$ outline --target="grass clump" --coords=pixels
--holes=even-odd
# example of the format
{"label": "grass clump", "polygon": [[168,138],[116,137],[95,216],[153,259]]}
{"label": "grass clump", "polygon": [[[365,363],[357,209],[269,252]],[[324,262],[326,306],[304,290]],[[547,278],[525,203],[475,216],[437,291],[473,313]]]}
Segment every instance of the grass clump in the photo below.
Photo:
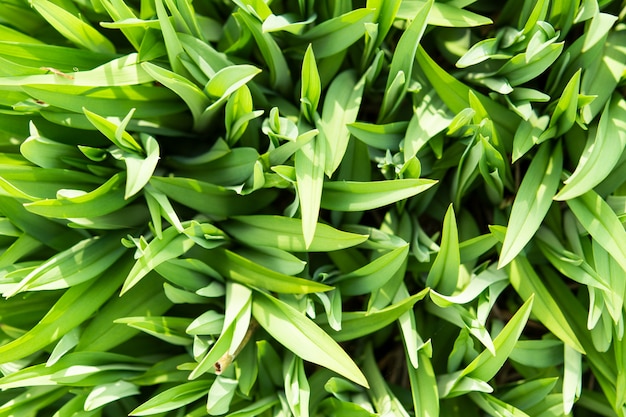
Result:
{"label": "grass clump", "polygon": [[0,333],[0,416],[109,416],[132,415],[189,416],[566,416],[626,416],[624,305],[626,266],[626,134],[623,89],[626,60],[624,6],[617,1],[343,1],[39,0],[0,0]]}

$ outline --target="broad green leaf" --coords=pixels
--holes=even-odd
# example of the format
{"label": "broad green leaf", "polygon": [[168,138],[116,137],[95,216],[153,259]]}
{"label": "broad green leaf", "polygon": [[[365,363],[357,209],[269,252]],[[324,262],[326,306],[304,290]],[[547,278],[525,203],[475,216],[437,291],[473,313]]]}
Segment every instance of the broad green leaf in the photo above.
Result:
{"label": "broad green leaf", "polygon": [[626,31],[623,27],[619,26],[610,31],[605,41],[600,44],[603,48],[601,59],[594,55],[593,59],[590,63],[590,68],[583,72],[581,83],[581,92],[584,94],[591,94],[597,97],[592,102],[588,103],[581,108],[581,114],[583,122],[590,123],[595,116],[602,111],[606,103],[610,102],[614,91],[626,67],[626,49],[623,42],[626,38]]}
{"label": "broad green leaf", "polygon": [[122,283],[130,267],[130,259],[125,259],[118,264],[117,269],[109,274],[106,279],[88,281],[68,289],[40,321],[22,336],[0,347],[0,360],[4,363],[21,359],[42,349],[57,340],[90,317],[103,303],[109,299]]}
{"label": "broad green leaf", "polygon": [[[124,130],[125,124],[129,122],[126,119],[119,124],[114,123],[113,121],[92,112],[87,109],[83,108],[83,112],[91,124],[95,127],[113,143],[122,150],[126,150],[132,152],[141,152],[142,148],[134,138],[129,133]],[[128,120],[135,111],[131,109],[127,116]]]}
{"label": "broad green leaf", "polygon": [[41,264],[16,285],[12,292],[2,294],[6,297],[10,297],[22,291],[33,291],[57,289],[70,287],[95,278],[113,265],[124,253],[125,249],[120,243],[120,236],[116,234],[98,236],[83,240],[69,249],[57,254]]}
{"label": "broad green leaf", "polygon": [[[175,74],[185,77],[189,75],[182,64],[179,58],[183,52],[183,48],[177,35],[176,30],[165,9],[163,0],[156,0],[154,3],[157,17],[160,24],[160,28],[166,48],[169,64]],[[176,10],[175,7],[171,12],[174,14]]]}
{"label": "broad green leaf", "polygon": [[390,279],[406,260],[409,252],[409,246],[405,245],[382,255],[366,265],[354,271],[344,274],[332,279],[330,282],[334,285],[338,286],[343,294],[348,295],[360,295],[370,293],[380,288]]}
{"label": "broad green leaf", "polygon": [[406,133],[404,137],[404,160],[407,161],[416,156],[419,151],[427,144],[429,140],[447,128],[451,128],[451,116],[443,102],[436,94],[435,90],[430,90],[423,98],[419,106],[415,109],[413,114],[406,129]]}
{"label": "broad green leaf", "polygon": [[121,292],[121,296],[135,285],[152,270],[160,264],[168,260],[179,257],[188,251],[195,243],[194,241],[184,234],[180,234],[173,226],[163,232],[162,238],[155,238],[141,251],[140,256],[126,278]]}
{"label": "broad green leaf", "polygon": [[517,55],[509,60],[498,70],[497,74],[504,76],[513,87],[523,84],[533,79],[546,71],[547,68],[554,63],[561,53],[563,48],[563,42],[550,44],[544,47],[530,58],[527,52]]}
{"label": "broad green leaf", "polygon": [[437,293],[433,290],[431,290],[431,296],[435,295],[434,302],[441,307],[446,307],[446,304],[450,305],[455,304],[468,304],[476,298],[487,289],[497,283],[505,280],[508,278],[506,274],[493,268],[489,268],[484,270],[477,274],[472,276],[472,278],[466,286],[453,295],[448,296]]}
{"label": "broad green leaf", "polygon": [[439,393],[437,387],[436,376],[430,359],[424,350],[419,351],[419,368],[408,367],[410,385],[414,408],[415,415],[432,416],[432,417],[440,415],[440,410]]}
{"label": "broad green leaf", "polygon": [[115,158],[123,160],[126,166],[127,171],[125,193],[124,198],[129,199],[143,189],[144,186],[148,183],[152,176],[160,158],[160,152],[157,140],[153,136],[141,134],[140,138],[145,149],[145,156],[123,151],[119,152],[115,151],[110,152]]}
{"label": "broad green leaf", "polygon": [[626,146],[626,125],[624,121],[626,117],[626,100],[616,97],[607,103],[599,121],[595,135],[590,134],[586,147],[573,174],[565,181],[565,185],[556,196],[556,200],[570,200],[587,192],[604,180],[616,166]]}
{"label": "broad green leaf", "polygon": [[230,408],[230,404],[235,393],[238,383],[236,379],[227,378],[221,375],[219,375],[213,383],[208,393],[208,398],[206,408],[207,412],[214,415],[221,415],[227,413]]}
{"label": "broad green leaf", "polygon": [[287,304],[269,295],[259,292],[253,297],[252,313],[257,322],[275,339],[284,346],[303,359],[334,371],[364,387],[368,387],[368,382],[363,374],[346,353],[330,336],[304,315]]}
{"label": "broad green leaf", "polygon": [[217,217],[223,217],[253,213],[270,203],[276,196],[275,190],[260,190],[248,195],[238,195],[235,191],[219,186],[191,178],[175,177],[163,177],[153,176],[150,180],[150,185],[163,193],[171,199],[196,210]]}
{"label": "broad green leaf", "polygon": [[141,66],[151,77],[179,95],[188,106],[193,116],[196,130],[206,127],[201,125],[201,116],[210,104],[210,100],[203,92],[200,88],[186,78],[171,71],[165,69],[149,62],[143,62]]}
{"label": "broad green leaf", "polygon": [[98,314],[90,320],[82,332],[76,351],[106,351],[125,342],[140,332],[128,326],[116,324],[115,320],[125,317],[146,316],[153,315],[157,316],[166,312],[172,305],[163,292],[163,282],[155,272],[153,275],[140,282],[123,296],[111,298],[98,310]]}
{"label": "broad green leaf", "polygon": [[[117,58],[104,63],[96,68],[69,73],[65,73],[53,67],[43,67],[40,74],[17,76],[0,77],[0,86],[6,87],[28,85],[61,85],[101,87],[108,86],[117,86],[134,85],[146,83],[153,81],[153,78],[147,72],[142,69],[138,59],[138,55],[135,53]],[[55,54],[65,54],[65,51],[59,51],[53,50]],[[6,47],[2,44],[2,48]],[[54,70],[52,73],[50,69]]]}
{"label": "broad green leaf", "polygon": [[329,57],[334,55],[346,49],[360,39],[365,34],[365,23],[372,22],[374,14],[372,10],[362,8],[351,11],[323,22],[311,29],[303,33],[300,38],[303,41],[312,44],[315,55],[318,59]]}
{"label": "broad green leaf", "polygon": [[345,181],[325,182],[322,196],[321,207],[329,210],[346,211],[360,211],[369,210],[380,207],[409,198],[426,190],[433,186],[438,181],[427,179],[401,179],[399,180],[376,181],[368,182]]}
{"label": "broad green leaf", "polygon": [[115,320],[115,323],[124,324],[156,337],[174,345],[181,345],[183,346],[192,344],[192,339],[186,335],[185,330],[191,323],[191,319],[178,317],[158,316],[152,316],[146,317],[136,316],[134,317],[124,317]]}
{"label": "broad green leaf", "polygon": [[[434,1],[430,0],[424,2],[420,9],[416,10],[411,22],[407,29],[405,30],[397,44],[391,63],[379,116],[379,120],[385,120],[394,111],[399,107],[407,91],[412,72],[413,64],[415,60],[415,53],[426,28],[428,16],[433,5]],[[400,73],[404,74],[405,80],[400,87],[391,88]]]}
{"label": "broad green leaf", "polygon": [[307,279],[289,276],[275,271],[255,263],[248,259],[228,250],[216,249],[211,252],[208,264],[214,268],[224,277],[251,287],[261,289],[282,293],[307,293],[328,291],[333,288],[323,284]]}
{"label": "broad green leaf", "polygon": [[115,54],[115,47],[108,39],[97,31],[83,20],[50,1],[44,0],[31,0],[30,4],[40,14],[60,33],[70,41],[94,52]]}
{"label": "broad green leaf", "polygon": [[147,369],[146,362],[140,359],[126,355],[106,352],[79,352],[68,354],[59,360],[56,364],[49,366],[43,363],[24,368],[0,379],[0,385],[3,389],[33,386],[62,385],[95,386],[98,382],[103,383],[113,382],[122,378],[130,378]]}
{"label": "broad green leaf", "polygon": [[[470,89],[451,75],[442,69],[426,52],[421,46],[418,46],[416,53],[416,58],[421,71],[423,71],[428,80],[446,105],[453,113],[457,113],[470,106],[468,99]],[[474,91],[473,92],[492,119],[504,140],[507,137],[513,137],[517,123],[511,121],[516,120],[515,113],[503,107],[496,102]]]}
{"label": "broad green leaf", "polygon": [[290,409],[295,416],[309,417],[310,399],[310,387],[305,373],[303,360],[295,355],[289,360],[284,360],[283,369],[285,384],[285,395]]}
{"label": "broad green leaf", "polygon": [[493,378],[500,369],[513,349],[525,326],[532,308],[534,296],[531,295],[510,320],[493,341],[496,353],[494,357],[491,352],[485,350],[462,371],[461,376],[469,376],[483,381],[487,381]]}
{"label": "broad green leaf", "polygon": [[[115,22],[111,23],[107,22],[101,22],[102,27],[116,27],[115,24],[127,21],[137,21],[142,22],[142,20],[137,18],[133,10],[122,0],[101,0],[100,2]],[[117,26],[131,43],[136,50],[139,50],[147,28],[142,25],[126,27],[123,25]]]}
{"label": "broad green leaf", "polygon": [[[486,25],[493,23],[491,19],[461,8],[470,2],[460,2],[440,3],[434,2],[430,11],[427,21],[428,25],[446,27],[472,27]],[[423,0],[406,0],[402,2],[398,11],[398,17],[404,19],[412,19],[424,4],[429,2]]]}
{"label": "broad green leaf", "polygon": [[255,417],[261,415],[265,411],[275,405],[279,404],[279,399],[275,395],[271,395],[263,398],[247,406],[232,412],[229,415],[229,417]]}
{"label": "broad green leaf", "polygon": [[251,65],[234,65],[223,68],[216,73],[214,75],[206,85],[204,89],[208,96],[216,99],[226,97],[231,94],[254,78],[261,70]]}
{"label": "broad green leaf", "polygon": [[578,105],[578,99],[580,84],[581,70],[578,70],[572,77],[565,87],[550,120],[549,128],[554,126],[556,130],[554,134],[555,137],[560,136],[569,130],[574,125],[576,118],[576,113]]}
{"label": "broad green leaf", "polygon": [[67,219],[72,218],[93,217],[102,216],[118,210],[130,203],[124,199],[124,190],[120,183],[123,181],[124,175],[116,174],[99,187],[92,191],[86,192],[79,190],[58,190],[56,199],[50,199],[40,200],[25,204],[25,207],[28,211],[38,215],[55,218],[63,218]]}
{"label": "broad green leaf", "polygon": [[580,396],[582,388],[582,354],[568,345],[564,345],[564,365],[563,388],[563,395],[564,399],[563,403],[564,411],[567,414],[571,412],[575,402]]}
{"label": "broad green leaf", "polygon": [[134,118],[155,117],[180,113],[187,108],[171,90],[147,85],[136,85],[101,87],[94,87],[63,85],[40,85],[36,86],[25,86],[21,89],[34,98],[44,102],[49,106],[53,106],[57,112],[61,109],[83,114],[83,108],[90,109],[96,113],[108,117],[116,117],[123,118],[134,108]]}
{"label": "broad green leaf", "polygon": [[263,111],[253,111],[253,102],[250,90],[247,86],[242,86],[230,97],[226,105],[225,112],[226,137],[228,143],[232,146],[245,132],[251,120],[261,115]]}
{"label": "broad green leaf", "polygon": [[91,411],[99,408],[105,405],[116,401],[122,398],[136,395],[140,393],[139,389],[136,385],[125,381],[121,380],[116,382],[99,385],[94,387],[90,392],[85,400],[84,407],[85,411]]}
{"label": "broad green leaf", "polygon": [[378,149],[394,151],[399,150],[399,143],[405,135],[407,129],[408,123],[404,121],[394,122],[387,124],[380,125],[361,122],[357,121],[346,126],[352,135],[369,146]]}
{"label": "broad green leaf", "polygon": [[593,191],[589,191],[584,194],[573,199],[567,200],[567,204],[585,230],[587,230],[597,243],[609,253],[626,272],[626,231],[616,215],[607,203],[597,194]]}
{"label": "broad green leaf", "polygon": [[315,235],[321,203],[324,180],[325,165],[327,149],[326,139],[317,136],[297,150],[295,154],[296,187],[300,204],[300,208],[302,221],[302,231],[306,247],[310,246]]}
{"label": "broad green leaf", "polygon": [[527,300],[533,297],[533,314],[554,334],[560,339],[581,353],[585,353],[585,350],[579,341],[576,333],[569,323],[567,318],[561,310],[561,306],[559,306],[526,258],[522,256],[518,256],[510,262],[510,276],[511,284],[522,297]]}
{"label": "broad green leaf", "polygon": [[271,13],[263,22],[262,26],[263,32],[269,32],[286,31],[295,35],[300,35],[307,25],[314,22],[316,17],[315,15],[310,16],[309,18],[303,21],[297,21],[297,16],[290,14],[275,15]]}
{"label": "broad green leaf", "polygon": [[356,339],[372,333],[385,327],[397,320],[403,314],[412,309],[416,302],[424,298],[430,289],[424,289],[422,291],[380,310],[365,311],[359,312],[342,312],[342,325],[340,331],[333,331],[327,323],[328,319],[325,315],[319,317],[317,321],[324,330],[335,340],[341,342]]}
{"label": "broad green leaf", "polygon": [[291,80],[290,71],[286,60],[280,47],[272,37],[270,33],[263,32],[262,24],[249,14],[242,11],[238,11],[233,14],[234,18],[251,33],[265,61],[269,68],[271,85],[279,91],[287,95],[291,87]]}
{"label": "broad green leaf", "polygon": [[32,121],[29,125],[31,135],[20,145],[20,153],[27,159],[33,163],[43,168],[68,168],[67,159],[80,158],[82,155],[76,147],[57,142],[41,136]]}
{"label": "broad green leaf", "polygon": [[318,224],[315,229],[315,236],[307,249],[302,232],[302,220],[280,216],[258,215],[250,216],[234,216],[228,221],[220,225],[225,231],[243,243],[254,246],[267,246],[294,252],[310,251],[315,252],[324,252],[343,249],[357,245],[367,240],[367,236],[344,232],[324,224]]}
{"label": "broad green leaf", "polygon": [[130,412],[130,415],[136,415],[140,416],[157,414],[177,409],[195,401],[208,394],[212,381],[204,380],[198,380],[184,383],[173,387],[159,393]]}
{"label": "broad green leaf", "polygon": [[469,396],[478,406],[491,415],[519,417],[531,417],[521,410],[489,394],[477,392],[475,393],[470,393]]}
{"label": "broad green leaf", "polygon": [[542,144],[530,164],[520,186],[513,204],[505,237],[497,267],[501,268],[509,263],[526,245],[530,241],[541,224],[548,211],[557,188],[561,174],[563,161],[563,152],[559,141],[550,153],[550,148],[548,144]]}
{"label": "broad green leaf", "polygon": [[323,106],[321,119],[315,120],[316,127],[320,130],[320,140],[325,140],[325,156],[324,171],[329,178],[340,165],[346,151],[350,137],[350,133],[347,126],[356,121],[360,107],[365,84],[364,79],[357,80],[353,71],[348,70],[341,73],[334,78],[327,91]]}
{"label": "broad green leaf", "polygon": [[321,83],[317,67],[315,56],[311,45],[309,45],[305,53],[302,65],[301,95],[301,107],[303,113],[309,122],[313,123],[315,119],[314,116],[318,106],[321,94]]}
{"label": "broad green leaf", "polygon": [[445,295],[452,294],[458,285],[460,261],[460,257],[457,225],[454,212],[452,205],[450,205],[444,218],[442,235],[442,239],[439,251],[429,272],[426,282],[427,286],[438,289],[438,291]]}

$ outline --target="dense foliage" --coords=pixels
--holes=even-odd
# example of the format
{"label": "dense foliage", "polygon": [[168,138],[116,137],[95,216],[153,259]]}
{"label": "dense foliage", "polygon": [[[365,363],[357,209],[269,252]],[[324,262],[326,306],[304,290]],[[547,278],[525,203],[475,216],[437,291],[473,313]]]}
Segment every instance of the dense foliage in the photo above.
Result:
{"label": "dense foliage", "polygon": [[626,6],[616,0],[432,1],[345,0],[0,0],[0,313],[0,416],[76,417],[137,415],[184,416],[547,416],[578,415],[626,416],[626,339],[624,335],[624,297],[626,290],[626,102],[622,94],[626,60]]}

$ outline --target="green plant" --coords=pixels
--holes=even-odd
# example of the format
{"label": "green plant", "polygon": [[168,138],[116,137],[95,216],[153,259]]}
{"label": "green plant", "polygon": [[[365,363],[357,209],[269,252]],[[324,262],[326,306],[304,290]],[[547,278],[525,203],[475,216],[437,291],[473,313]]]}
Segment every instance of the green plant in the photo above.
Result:
{"label": "green plant", "polygon": [[0,293],[0,416],[226,415],[231,416],[539,416],[578,415],[626,416],[626,350],[623,321],[626,266],[626,133],[623,88],[626,59],[625,6],[614,0],[465,1],[398,1],[126,0],[0,0]]}

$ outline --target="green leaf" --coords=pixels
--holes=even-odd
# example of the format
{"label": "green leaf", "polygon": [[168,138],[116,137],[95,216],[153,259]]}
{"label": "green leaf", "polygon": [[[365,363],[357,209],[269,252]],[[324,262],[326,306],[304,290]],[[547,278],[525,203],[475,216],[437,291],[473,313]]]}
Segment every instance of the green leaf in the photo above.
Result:
{"label": "green leaf", "polygon": [[454,211],[452,205],[450,205],[444,218],[441,245],[432,267],[429,272],[426,282],[427,286],[438,289],[443,295],[449,295],[453,293],[458,284],[460,261],[460,257],[457,226]]}
{"label": "green leaf", "polygon": [[301,215],[302,219],[302,231],[304,238],[306,247],[310,246],[314,237],[318,219],[322,196],[322,189],[324,181],[325,164],[327,148],[326,150],[326,140],[318,136],[305,144],[295,152],[296,187],[300,204]]}
{"label": "green leaf", "polygon": [[522,297],[527,300],[533,297],[533,314],[554,334],[560,339],[581,353],[585,353],[585,350],[579,341],[576,333],[569,323],[567,317],[562,313],[562,308],[552,296],[540,278],[534,270],[527,259],[522,256],[517,256],[510,264],[510,276],[511,284]]}
{"label": "green leaf", "polygon": [[572,77],[565,87],[562,94],[557,103],[557,105],[550,120],[549,128],[554,126],[556,130],[553,135],[556,137],[560,136],[569,130],[574,124],[576,120],[576,113],[578,105],[578,99],[580,84],[581,70],[578,70]]}
{"label": "green leaf", "polygon": [[27,159],[33,163],[43,168],[68,168],[67,159],[78,158],[82,156],[80,152],[76,147],[57,142],[41,136],[35,126],[31,121],[29,125],[31,135],[20,145],[20,153]]}
{"label": "green leaf", "polygon": [[185,329],[190,325],[191,319],[178,317],[156,316],[137,316],[133,317],[124,317],[115,320],[115,323],[126,324],[131,327],[137,329],[174,345],[180,345],[184,346],[192,344],[192,339],[185,333]]}
{"label": "green leaf", "polygon": [[145,149],[145,157],[132,153],[122,151],[120,157],[125,163],[127,168],[126,183],[124,198],[128,199],[141,191],[151,178],[156,168],[160,158],[160,149],[157,141],[153,136],[147,135],[141,135],[140,137]]}
{"label": "green leaf", "polygon": [[134,112],[134,110],[130,111],[127,116],[128,120],[125,119],[122,123],[117,124],[110,120],[92,112],[87,109],[83,108],[83,112],[91,124],[97,128],[97,129],[119,148],[131,152],[141,152],[142,148],[132,136],[125,131],[125,126]]}
{"label": "green leaf", "polygon": [[624,270],[626,270],[626,231],[613,210],[610,207],[600,196],[593,191],[588,192],[571,200],[567,200],[567,204],[585,230],[587,230],[597,243],[611,255]]}
{"label": "green leaf", "polygon": [[484,351],[475,359],[461,372],[461,376],[467,376],[484,381],[488,381],[493,378],[500,369],[512,351],[526,324],[532,308],[534,296],[531,295],[510,320],[494,340],[495,356],[487,350]]}
{"label": "green leaf", "polygon": [[321,82],[314,53],[311,45],[309,45],[305,53],[302,65],[301,96],[301,105],[303,113],[309,122],[313,123],[315,119],[314,116],[318,106],[321,94]]}
{"label": "green leaf", "polygon": [[270,76],[270,80],[272,87],[285,94],[289,93],[291,86],[291,80],[290,71],[286,60],[280,47],[272,37],[270,33],[263,32],[261,23],[249,14],[242,11],[238,11],[233,14],[233,16],[241,26],[245,27],[252,35],[265,61],[269,68]]}
{"label": "green leaf", "polygon": [[315,120],[316,127],[320,130],[319,140],[325,140],[325,156],[324,171],[329,178],[335,172],[344,158],[350,137],[350,133],[347,126],[356,121],[360,106],[365,85],[365,79],[357,81],[353,71],[349,70],[341,73],[334,78],[327,91],[323,106],[321,119]]}
{"label": "green leaf", "polygon": [[236,379],[227,378],[220,375],[216,378],[209,391],[206,409],[210,414],[217,415],[221,415],[227,413],[230,408],[230,404],[235,393],[238,383]]}
{"label": "green leaf", "polygon": [[[459,113],[469,106],[468,98],[470,89],[451,75],[442,69],[426,52],[420,45],[416,53],[416,59],[421,69],[439,96],[453,113]],[[504,138],[513,136],[517,123],[511,121],[517,119],[513,112],[503,107],[496,102],[472,90],[478,100],[490,116],[497,127],[499,132]]]}
{"label": "green leaf", "polygon": [[556,200],[570,200],[587,192],[604,180],[616,166],[626,146],[626,134],[624,121],[626,117],[626,100],[616,97],[608,102],[601,116],[595,135],[589,135],[588,143],[573,174],[565,181],[565,185],[556,196]]}
{"label": "green leaf", "polygon": [[301,313],[285,303],[271,296],[259,292],[254,295],[252,307],[252,314],[259,324],[275,339],[284,346],[303,359],[327,368],[365,387],[369,387],[366,378],[353,361],[339,345],[325,332]]}
{"label": "green leaf", "polygon": [[324,252],[345,249],[359,244],[367,240],[367,236],[344,232],[324,224],[318,224],[315,229],[315,235],[307,249],[302,232],[302,220],[280,216],[258,215],[250,216],[234,216],[228,221],[220,225],[225,231],[243,243],[253,246],[266,246],[294,252],[302,252],[306,251],[317,252]]}
{"label": "green leaf", "polygon": [[369,23],[373,21],[374,10],[359,8],[344,14],[325,21],[311,29],[303,33],[300,38],[304,42],[312,44],[315,55],[318,59],[329,57],[338,53],[346,49],[361,38],[365,33],[365,23]]}
{"label": "green leaf", "polygon": [[175,177],[161,177],[153,176],[150,180],[150,185],[163,193],[171,199],[191,208],[213,216],[222,217],[252,213],[269,204],[274,198],[276,194],[275,190],[260,190],[248,195],[240,195],[230,189],[191,178]]}
{"label": "green leaf", "polygon": [[[379,120],[385,120],[395,110],[399,107],[407,91],[412,72],[413,64],[415,60],[415,53],[426,28],[428,17],[434,2],[433,0],[427,0],[419,9],[415,10],[411,23],[402,35],[398,42],[392,59],[379,116]],[[401,72],[404,76],[405,80],[402,84],[396,88],[392,88],[393,83]]]}
{"label": "green leaf", "polygon": [[47,199],[25,204],[25,208],[30,212],[38,215],[47,217],[68,219],[75,218],[87,218],[101,216],[111,213],[120,209],[127,205],[128,201],[124,199],[124,189],[120,186],[124,176],[120,174],[116,174],[99,187],[90,192],[86,192],[79,190],[58,190],[56,199]]}
{"label": "green leaf", "polygon": [[550,145],[542,144],[530,164],[518,191],[510,214],[509,221],[498,264],[499,269],[503,267],[519,254],[537,231],[549,209],[557,189],[562,170],[563,158],[563,152],[559,141],[550,154]]}
{"label": "green leaf", "polygon": [[57,340],[90,317],[103,303],[109,299],[122,283],[130,266],[130,259],[124,259],[110,275],[105,279],[88,281],[68,289],[40,321],[20,337],[0,347],[0,356],[2,363],[10,362],[24,358],[42,349]]}
{"label": "green leaf", "polygon": [[95,410],[105,405],[116,401],[120,399],[139,394],[140,392],[137,385],[121,380],[119,381],[95,386],[90,392],[85,400],[84,407],[85,411],[90,411]]}
{"label": "green leaf", "polygon": [[354,271],[338,276],[330,281],[333,285],[337,285],[343,294],[348,295],[358,295],[367,294],[380,288],[390,279],[406,260],[409,252],[409,245],[404,245],[378,257],[366,265]]}
{"label": "green leaf", "polygon": [[341,342],[356,339],[372,333],[385,327],[397,320],[401,316],[412,308],[416,302],[424,298],[430,289],[425,289],[411,296],[380,310],[357,312],[342,312],[341,331],[336,331],[332,330],[327,322],[328,318],[324,315],[319,317],[318,322],[323,330],[324,330],[335,340]]}
{"label": "green leaf", "polygon": [[289,276],[272,270],[256,263],[232,251],[219,249],[214,249],[211,253],[208,261],[209,265],[216,269],[224,277],[254,288],[265,289],[271,291],[282,293],[307,293],[328,291],[333,288],[326,285],[306,279]]}
{"label": "green leaf", "polygon": [[130,415],[136,415],[140,416],[157,414],[177,409],[195,401],[208,394],[212,381],[202,380],[183,383],[168,389],[154,396],[130,412]]}
{"label": "green leaf", "polygon": [[95,278],[114,264],[126,250],[120,243],[120,235],[113,234],[100,237],[98,236],[83,240],[70,248],[57,254],[41,264],[19,282],[12,291],[3,293],[4,297],[10,297],[22,291],[35,291],[67,288]]}
{"label": "green leaf", "polygon": [[61,7],[47,0],[30,0],[30,4],[40,14],[57,30],[66,38],[74,43],[94,52],[115,54],[115,47],[109,40],[80,18],[65,10]]}
{"label": "green leaf", "polygon": [[346,211],[360,211],[369,210],[380,207],[409,198],[426,190],[433,186],[438,181],[427,179],[400,179],[398,180],[375,181],[369,182],[343,181],[325,182],[322,196],[321,207],[329,210]]}
{"label": "green leaf", "polygon": [[415,415],[434,416],[440,415],[440,410],[439,393],[437,387],[437,382],[435,373],[430,359],[424,350],[419,351],[419,368],[408,367],[411,391],[414,407]]}
{"label": "green leaf", "polygon": [[[93,69],[80,71],[69,74],[62,73],[53,67],[43,67],[41,74],[0,77],[0,86],[45,85],[62,85],[99,87],[110,86],[117,86],[134,85],[151,82],[154,79],[145,71],[141,68],[136,52],[128,55],[108,61]],[[63,50],[52,50],[51,53],[64,55],[70,53]],[[56,70],[50,73],[50,69]]]}
{"label": "green leaf", "polygon": [[209,99],[200,88],[186,78],[178,74],[158,66],[149,62],[144,62],[140,65],[151,77],[179,95],[188,106],[193,116],[195,129],[198,130],[207,127],[202,124],[201,117],[204,112],[211,103]]}
{"label": "green leaf", "polygon": [[180,256],[185,253],[195,244],[194,241],[184,234],[180,234],[173,226],[163,232],[162,238],[155,238],[142,250],[140,256],[126,278],[121,292],[121,296],[135,285],[152,270],[160,264],[166,261]]}
{"label": "green leaf", "polygon": [[261,70],[251,65],[232,65],[219,70],[210,80],[206,85],[204,89],[208,96],[216,99],[228,97],[238,89],[247,83],[258,74],[262,71]]}

